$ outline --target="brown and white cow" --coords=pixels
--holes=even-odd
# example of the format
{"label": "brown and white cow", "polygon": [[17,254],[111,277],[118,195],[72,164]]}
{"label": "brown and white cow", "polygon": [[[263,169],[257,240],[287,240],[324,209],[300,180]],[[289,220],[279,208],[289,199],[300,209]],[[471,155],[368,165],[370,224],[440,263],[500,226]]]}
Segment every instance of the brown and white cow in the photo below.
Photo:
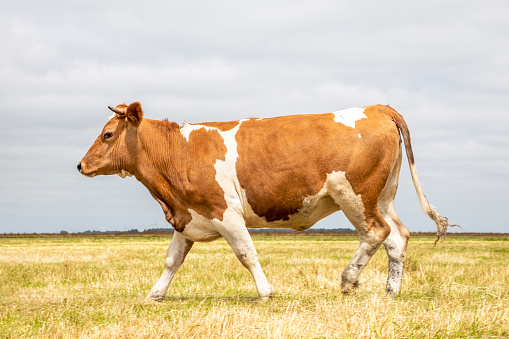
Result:
{"label": "brown and white cow", "polygon": [[412,177],[422,208],[437,224],[437,237],[442,236],[451,225],[432,208],[423,193],[418,180],[407,126],[401,115],[388,106],[376,105],[322,114],[297,115],[263,119],[254,118],[237,121],[179,125],[173,122],[145,119],[140,103],[136,102],[129,105],[119,105],[110,109],[116,113],[105,126],[101,134],[78,165],[78,170],[88,177],[117,174],[123,177],[133,175],[146,187],[161,206],[168,221],[176,230],[168,249],[164,271],[147,298],[162,301],[174,275],[195,241],[206,242],[224,237],[242,263],[253,276],[259,297],[265,299],[273,295],[272,289],[259,263],[256,251],[247,228],[290,228],[301,231],[309,228],[320,219],[341,209],[357,230],[360,237],[360,245],[353,258],[342,274],[342,289],[347,292],[357,287],[359,274],[383,242],[389,258],[387,292],[394,294],[400,291],[409,232],[396,215],[394,203],[402,157],[401,134],[403,138]]}

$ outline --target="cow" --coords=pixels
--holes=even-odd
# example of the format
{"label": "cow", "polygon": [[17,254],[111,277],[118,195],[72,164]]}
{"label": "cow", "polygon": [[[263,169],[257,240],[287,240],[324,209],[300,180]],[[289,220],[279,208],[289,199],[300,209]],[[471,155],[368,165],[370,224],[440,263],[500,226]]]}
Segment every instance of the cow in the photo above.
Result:
{"label": "cow", "polygon": [[145,119],[141,103],[110,107],[114,113],[77,167],[80,173],[88,177],[117,174],[122,177],[133,176],[145,186],[162,208],[166,219],[175,229],[167,254],[163,273],[146,298],[158,301],[163,300],[173,277],[195,242],[209,242],[222,237],[227,241],[240,261],[252,274],[260,300],[265,300],[275,295],[261,267],[248,228],[288,228],[303,232],[324,217],[341,210],[356,229],[360,238],[359,247],[342,274],[341,288],[347,294],[357,287],[360,273],[380,246],[384,244],[389,263],[386,290],[391,296],[400,292],[409,233],[395,212],[394,202],[402,159],[402,139],[404,144],[412,178],[422,210],[437,224],[437,240],[444,235],[451,224],[434,210],[423,193],[417,175],[408,127],[402,116],[389,106],[374,105],[321,114],[309,114],[234,121],[179,125],[166,119],[162,121]]}

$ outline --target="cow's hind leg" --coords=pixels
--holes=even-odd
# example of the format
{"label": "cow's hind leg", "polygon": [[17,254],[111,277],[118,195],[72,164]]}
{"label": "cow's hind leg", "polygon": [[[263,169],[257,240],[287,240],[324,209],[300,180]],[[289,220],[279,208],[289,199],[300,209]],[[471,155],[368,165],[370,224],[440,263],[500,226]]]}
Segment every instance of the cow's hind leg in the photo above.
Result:
{"label": "cow's hind leg", "polygon": [[167,255],[165,259],[165,265],[164,270],[160,278],[153,287],[146,299],[158,301],[163,300],[172,279],[176,272],[183,262],[187,254],[191,248],[194,242],[187,239],[181,234],[179,232],[175,232],[168,248]]}
{"label": "cow's hind leg", "polygon": [[390,232],[390,227],[380,213],[376,204],[367,205],[360,194],[355,194],[350,184],[344,176],[344,174],[338,173],[336,178],[330,181],[329,191],[331,196],[349,220],[358,231],[360,238],[360,244],[354,256],[343,272],[341,286],[344,292],[348,293],[357,287],[359,275]]}
{"label": "cow's hind leg", "polygon": [[349,293],[358,286],[359,275],[372,257],[379,248],[391,230],[378,211],[377,210],[372,213],[364,215],[364,221],[360,221],[358,217],[354,217],[348,212],[344,213],[347,217],[357,229],[360,237],[360,243],[358,248],[352,259],[345,269],[342,274],[342,281],[341,286],[344,293]]}
{"label": "cow's hind leg", "polygon": [[245,225],[245,220],[241,217],[235,218],[231,217],[226,219],[221,223],[217,227],[221,234],[229,244],[239,260],[249,271],[254,279],[258,295],[262,300],[266,300],[274,295],[272,291],[272,288],[267,279],[258,260],[257,253],[250,235]]}
{"label": "cow's hind leg", "polygon": [[393,295],[399,293],[401,287],[405,262],[408,241],[410,234],[408,230],[403,224],[397,215],[394,208],[394,199],[396,194],[402,158],[401,151],[394,167],[380,196],[378,202],[378,208],[384,219],[390,227],[391,231],[390,235],[385,239],[384,244],[388,257],[388,276],[386,288],[387,292]]}
{"label": "cow's hind leg", "polygon": [[388,265],[388,276],[386,288],[387,292],[394,295],[399,293],[401,287],[405,262],[407,245],[410,234],[408,230],[400,220],[395,211],[392,202],[387,210],[382,210],[382,214],[391,228],[391,232],[390,234],[383,243],[387,253],[389,262]]}

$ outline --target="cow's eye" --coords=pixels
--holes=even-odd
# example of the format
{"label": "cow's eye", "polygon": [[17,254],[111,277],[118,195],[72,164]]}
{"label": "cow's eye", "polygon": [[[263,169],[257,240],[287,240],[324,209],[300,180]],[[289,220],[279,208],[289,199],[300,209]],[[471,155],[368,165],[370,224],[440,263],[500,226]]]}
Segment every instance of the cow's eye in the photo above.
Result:
{"label": "cow's eye", "polygon": [[111,138],[113,136],[113,132],[105,132],[103,136],[103,137],[105,140]]}

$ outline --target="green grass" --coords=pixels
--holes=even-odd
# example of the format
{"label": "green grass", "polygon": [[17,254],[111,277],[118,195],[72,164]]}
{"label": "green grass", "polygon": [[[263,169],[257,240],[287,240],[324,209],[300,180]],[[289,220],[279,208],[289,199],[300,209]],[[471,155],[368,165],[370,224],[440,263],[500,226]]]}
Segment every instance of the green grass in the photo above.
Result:
{"label": "green grass", "polygon": [[284,338],[477,338],[489,336],[509,336],[509,236],[450,236],[434,248],[434,237],[416,235],[410,239],[407,265],[401,294],[393,299],[384,293],[387,268],[387,258],[384,250],[379,250],[361,275],[359,288],[354,295],[342,295],[340,287],[342,271],[358,246],[358,237],[349,235],[270,236],[254,235],[254,240],[262,266],[276,293],[276,297],[265,303],[258,301],[253,281],[247,270],[240,264],[224,240],[203,244],[196,243],[170,286],[166,299],[161,303],[146,302],[144,298],[162,272],[164,257],[170,236],[11,237],[0,238],[0,338]]}

